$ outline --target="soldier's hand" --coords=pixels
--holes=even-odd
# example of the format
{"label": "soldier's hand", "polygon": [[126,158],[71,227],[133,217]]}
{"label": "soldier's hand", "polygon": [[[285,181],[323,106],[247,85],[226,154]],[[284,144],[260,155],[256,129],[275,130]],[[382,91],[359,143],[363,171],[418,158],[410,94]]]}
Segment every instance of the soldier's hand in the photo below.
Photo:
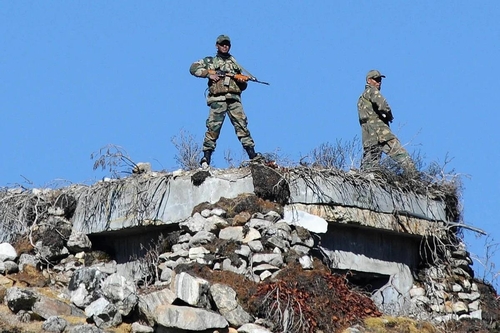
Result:
{"label": "soldier's hand", "polygon": [[211,74],[207,77],[209,77],[209,79],[214,81],[215,82],[219,81],[220,79],[220,77],[216,74]]}

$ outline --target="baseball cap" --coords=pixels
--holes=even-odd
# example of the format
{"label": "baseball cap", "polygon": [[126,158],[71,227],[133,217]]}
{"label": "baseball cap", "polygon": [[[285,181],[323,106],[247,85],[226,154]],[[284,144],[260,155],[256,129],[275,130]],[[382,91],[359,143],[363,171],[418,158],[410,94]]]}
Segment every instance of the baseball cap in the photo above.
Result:
{"label": "baseball cap", "polygon": [[217,38],[216,43],[219,44],[225,41],[229,42],[230,44],[231,42],[229,36],[225,35],[219,35]]}
{"label": "baseball cap", "polygon": [[366,77],[366,81],[367,80],[371,78],[378,78],[380,77],[385,78],[385,75],[383,75],[377,70],[371,70],[367,73]]}

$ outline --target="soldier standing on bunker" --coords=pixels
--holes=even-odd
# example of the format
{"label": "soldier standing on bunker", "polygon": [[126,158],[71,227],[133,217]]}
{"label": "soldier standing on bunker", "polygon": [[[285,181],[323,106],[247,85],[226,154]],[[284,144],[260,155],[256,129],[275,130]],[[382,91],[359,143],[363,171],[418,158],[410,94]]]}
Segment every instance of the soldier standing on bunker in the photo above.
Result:
{"label": "soldier standing on bunker", "polygon": [[359,98],[357,106],[358,108],[359,121],[362,131],[363,156],[361,164],[361,170],[369,170],[377,167],[380,162],[382,151],[403,167],[406,172],[413,173],[416,171],[415,166],[409,154],[391,130],[389,124],[393,119],[391,109],[386,100],[380,92],[383,75],[377,70],[370,70],[366,76],[366,84],[365,89]]}
{"label": "soldier standing on bunker", "polygon": [[262,157],[254,151],[255,144],[247,127],[248,121],[243,109],[241,102],[241,94],[247,87],[248,76],[241,75],[233,76],[237,74],[241,74],[244,70],[229,52],[231,47],[231,42],[229,36],[225,35],[219,35],[216,40],[216,45],[217,53],[215,57],[206,57],[192,64],[190,68],[190,73],[197,77],[204,78],[208,78],[208,90],[207,103],[210,108],[208,118],[206,121],[207,130],[205,134],[203,145],[203,157],[199,163],[205,168],[210,166],[211,156],[216,147],[216,142],[219,136],[226,114],[228,115],[230,120],[234,127],[237,136],[251,160]]}

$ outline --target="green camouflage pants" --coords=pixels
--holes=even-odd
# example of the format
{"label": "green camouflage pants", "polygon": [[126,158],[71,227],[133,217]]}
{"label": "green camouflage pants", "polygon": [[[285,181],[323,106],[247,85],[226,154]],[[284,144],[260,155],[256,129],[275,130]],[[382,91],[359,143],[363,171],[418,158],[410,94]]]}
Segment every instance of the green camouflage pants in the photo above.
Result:
{"label": "green camouflage pants", "polygon": [[215,150],[217,140],[219,136],[226,114],[228,115],[231,122],[234,127],[236,135],[244,147],[254,147],[255,144],[247,127],[248,121],[243,109],[241,102],[233,100],[227,101],[218,101],[210,104],[209,116],[206,122],[207,132],[206,130],[203,146],[203,151],[211,151]]}
{"label": "green camouflage pants", "polygon": [[361,164],[361,170],[367,170],[372,169],[378,167],[381,157],[382,151],[403,167],[407,171],[415,171],[415,166],[410,156],[405,148],[401,144],[397,138],[393,138],[389,140],[371,146],[363,147],[363,156]]}

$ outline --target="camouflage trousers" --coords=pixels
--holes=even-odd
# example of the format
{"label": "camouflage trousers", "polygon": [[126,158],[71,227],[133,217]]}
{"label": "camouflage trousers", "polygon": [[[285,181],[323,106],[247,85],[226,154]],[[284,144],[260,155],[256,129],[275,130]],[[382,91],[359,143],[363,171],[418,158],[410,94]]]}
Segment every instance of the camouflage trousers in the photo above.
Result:
{"label": "camouflage trousers", "polygon": [[415,166],[409,154],[405,148],[401,144],[397,138],[393,138],[389,140],[371,146],[363,147],[363,156],[361,164],[361,170],[368,170],[377,168],[380,162],[381,158],[382,152],[386,154],[391,158],[397,163],[401,165],[406,171],[411,172],[416,170]]}
{"label": "camouflage trousers", "polygon": [[207,131],[206,131],[203,144],[203,151],[211,151],[215,150],[217,140],[220,134],[221,129],[225,119],[226,114],[227,114],[235,130],[235,132],[243,147],[254,147],[255,145],[247,126],[248,125],[248,121],[243,109],[241,102],[233,100],[228,100],[224,101],[217,101],[210,104],[209,116],[206,122]]}

